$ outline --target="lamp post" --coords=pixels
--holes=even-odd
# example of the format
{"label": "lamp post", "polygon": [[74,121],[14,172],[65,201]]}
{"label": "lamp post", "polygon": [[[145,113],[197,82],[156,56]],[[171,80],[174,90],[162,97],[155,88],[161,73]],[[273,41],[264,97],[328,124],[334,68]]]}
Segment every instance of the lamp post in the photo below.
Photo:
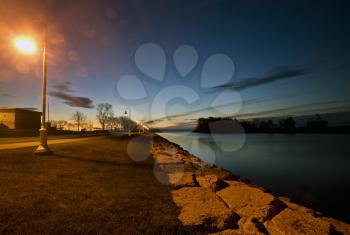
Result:
{"label": "lamp post", "polygon": [[[43,58],[43,67],[42,90],[42,110],[41,123],[41,127],[39,131],[40,135],[40,143],[36,150],[35,149],[35,154],[42,155],[52,154],[53,153],[49,148],[47,142],[46,116],[46,92],[47,70],[47,61],[48,61],[47,57],[48,35],[48,27],[46,23],[45,24],[44,31],[44,35]],[[16,47],[20,49],[22,52],[27,53],[33,53],[36,49],[35,43],[31,40],[28,38],[19,38],[15,43]]]}
{"label": "lamp post", "polygon": [[123,114],[128,115],[129,114],[128,129],[128,135],[131,136],[130,124],[131,120],[131,110],[127,108],[125,109],[125,113]]}
{"label": "lamp post", "polygon": [[42,89],[42,110],[41,123],[41,127],[39,131],[40,133],[40,143],[36,150],[35,149],[35,154],[41,155],[52,154],[52,152],[49,148],[47,143],[47,139],[46,118],[46,93],[47,73],[47,64],[48,60],[47,56],[48,36],[48,27],[45,23],[44,36],[43,59],[43,68]]}

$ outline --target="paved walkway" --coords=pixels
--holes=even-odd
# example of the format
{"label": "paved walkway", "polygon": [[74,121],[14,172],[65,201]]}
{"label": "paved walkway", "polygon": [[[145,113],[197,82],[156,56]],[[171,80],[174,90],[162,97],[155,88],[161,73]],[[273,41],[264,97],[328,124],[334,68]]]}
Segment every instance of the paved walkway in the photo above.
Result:
{"label": "paved walkway", "polygon": [[[14,149],[30,147],[37,146],[39,143],[39,141],[26,141],[28,142],[14,143],[4,144],[0,144],[0,150],[10,149]],[[48,140],[48,144],[50,145],[55,144],[59,144],[73,142],[77,142],[90,139],[94,137],[85,137],[83,138],[76,138],[64,139]]]}

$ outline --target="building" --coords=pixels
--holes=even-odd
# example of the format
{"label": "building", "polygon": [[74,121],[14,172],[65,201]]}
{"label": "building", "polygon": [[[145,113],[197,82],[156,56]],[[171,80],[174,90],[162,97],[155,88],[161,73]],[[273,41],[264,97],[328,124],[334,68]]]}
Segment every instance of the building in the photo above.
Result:
{"label": "building", "polygon": [[41,123],[41,112],[18,108],[0,108],[0,126],[11,129],[27,129],[32,130],[36,129],[36,130],[40,129]]}

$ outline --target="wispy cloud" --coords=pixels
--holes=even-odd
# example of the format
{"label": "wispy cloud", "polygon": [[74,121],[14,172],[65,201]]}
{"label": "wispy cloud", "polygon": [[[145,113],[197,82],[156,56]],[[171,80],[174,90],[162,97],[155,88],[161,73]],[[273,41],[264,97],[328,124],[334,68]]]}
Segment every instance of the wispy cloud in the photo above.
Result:
{"label": "wispy cloud", "polygon": [[54,86],[55,89],[59,91],[64,92],[70,93],[74,91],[69,87],[73,84],[72,83],[68,81],[64,81],[66,82],[63,82]]}
{"label": "wispy cloud", "polygon": [[39,110],[37,109],[39,108],[29,107],[25,107],[20,109],[23,109],[33,111]]}
{"label": "wispy cloud", "polygon": [[0,93],[0,97],[2,97],[13,98],[17,96],[11,94],[5,93]]}
{"label": "wispy cloud", "polygon": [[242,118],[244,119],[264,117],[270,117],[291,116],[295,116],[302,115],[319,113],[334,112],[338,112],[344,110],[349,110],[350,106],[346,103],[342,101],[336,100],[330,100],[332,101],[319,102],[315,102],[302,104],[288,107],[285,107],[269,110],[258,112],[244,113],[236,115],[230,115],[230,117]]}
{"label": "wispy cloud", "polygon": [[90,98],[86,97],[75,96],[68,93],[72,93],[74,91],[70,88],[72,83],[68,82],[63,82],[63,83],[56,85],[55,88],[57,90],[49,92],[50,96],[52,96],[58,98],[64,101],[64,103],[72,107],[92,108],[94,107],[93,102]]}
{"label": "wispy cloud", "polygon": [[242,90],[257,86],[258,86],[274,82],[274,81],[292,78],[308,74],[310,71],[306,69],[299,69],[284,67],[276,67],[276,68],[272,70],[264,75],[259,77],[252,77],[243,79],[239,81],[229,83],[219,86],[209,89],[229,89]]}
{"label": "wispy cloud", "polygon": [[[217,112],[216,110],[219,108],[229,107],[236,104],[238,104],[242,101],[235,101],[220,105],[213,107],[211,106],[199,109],[197,109],[182,113],[159,118],[151,120],[147,123],[150,123],[160,121],[167,119],[169,121],[173,119],[180,118],[185,118],[185,120],[192,121],[197,119],[195,118],[190,118],[187,116],[194,115],[202,115],[207,112],[212,112],[213,114]],[[269,96],[265,97],[254,98],[244,101],[245,106],[246,105],[251,104],[255,104],[267,102],[276,99],[276,96]]]}
{"label": "wispy cloud", "polygon": [[[264,117],[294,116],[305,114],[309,114],[331,112],[338,112],[343,110],[349,111],[350,107],[348,103],[342,101],[336,100],[320,102],[315,102],[286,107],[257,112],[233,114],[221,115],[223,117],[232,117],[246,119]],[[215,108],[227,107],[236,103],[234,102],[222,105],[214,107],[209,107],[201,109],[193,110],[192,111],[176,115],[173,115],[149,121],[147,124],[155,124],[159,122],[167,121],[171,121],[175,122],[174,118],[178,122],[182,121],[193,122],[197,118],[188,118],[188,116],[193,115],[204,117],[209,115],[204,115],[204,111],[215,111]],[[266,97],[264,98],[256,99],[252,99],[245,102],[245,104],[256,104],[267,101],[271,99],[271,97]]]}

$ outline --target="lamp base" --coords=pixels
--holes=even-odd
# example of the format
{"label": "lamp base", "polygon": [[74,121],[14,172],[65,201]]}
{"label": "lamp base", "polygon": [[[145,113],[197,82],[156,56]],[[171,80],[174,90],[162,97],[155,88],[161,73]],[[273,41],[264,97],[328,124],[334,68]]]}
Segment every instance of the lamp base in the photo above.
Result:
{"label": "lamp base", "polygon": [[40,144],[34,152],[37,155],[49,155],[53,154],[53,151],[51,150],[46,146],[44,146]]}
{"label": "lamp base", "polygon": [[49,149],[49,148],[47,144],[47,132],[46,128],[43,127],[39,130],[40,134],[40,143],[38,147],[34,152],[37,155],[49,155],[54,153]]}

